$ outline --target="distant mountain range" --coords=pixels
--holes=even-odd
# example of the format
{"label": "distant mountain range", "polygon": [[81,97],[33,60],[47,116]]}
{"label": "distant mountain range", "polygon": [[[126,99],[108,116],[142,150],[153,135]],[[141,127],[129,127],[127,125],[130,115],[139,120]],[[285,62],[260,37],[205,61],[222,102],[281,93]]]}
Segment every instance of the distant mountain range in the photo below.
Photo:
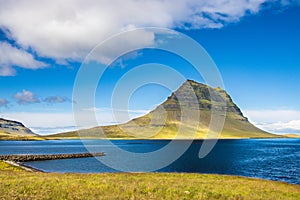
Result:
{"label": "distant mountain range", "polygon": [[[199,125],[196,131],[195,138],[199,139],[206,138],[213,138],[213,136],[206,135],[209,128],[209,125],[211,118],[212,107],[215,106],[216,110],[222,111],[226,111],[226,116],[223,130],[220,136],[222,138],[265,138],[282,137],[277,135],[271,134],[260,129],[251,124],[246,117],[244,117],[238,106],[234,103],[229,95],[225,91],[220,88],[212,88],[208,86],[188,79],[180,88],[169,96],[165,102],[149,113],[123,124],[107,126],[101,126],[93,128],[57,134],[51,136],[51,138],[78,138],[78,136],[85,138],[102,138],[99,133],[102,131],[106,136],[108,138],[137,138],[135,137],[146,139],[172,139],[176,137],[179,127],[183,127],[187,134],[183,134],[177,139],[191,139],[192,132],[194,133],[192,126],[196,123],[190,115],[188,121],[182,122],[182,109],[191,110],[199,110],[200,116],[194,118],[196,119],[200,118]],[[195,95],[191,94],[191,88],[192,88]],[[225,100],[226,106],[222,105]],[[216,94],[211,98],[212,93]],[[197,98],[193,100],[193,96]],[[181,97],[179,102],[178,97]]]}

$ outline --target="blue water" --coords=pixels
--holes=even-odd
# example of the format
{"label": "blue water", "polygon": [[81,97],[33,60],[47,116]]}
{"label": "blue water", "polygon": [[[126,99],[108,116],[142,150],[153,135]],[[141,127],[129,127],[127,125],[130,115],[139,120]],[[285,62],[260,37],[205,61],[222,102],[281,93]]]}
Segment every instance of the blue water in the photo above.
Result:
{"label": "blue water", "polygon": [[[245,176],[276,180],[297,184],[300,184],[300,139],[246,139],[244,140],[219,140],[213,150],[204,159],[199,159],[198,154],[203,141],[201,140],[194,141],[185,153],[177,160],[171,164],[156,171],[165,172],[186,172],[224,174]],[[84,141],[85,145],[91,150],[105,152],[106,157],[70,159],[45,161],[27,162],[25,164],[42,170],[48,172],[72,172],[89,173],[114,172],[118,171],[104,165],[101,161],[107,159],[111,159],[118,163],[119,166],[130,166],[140,166],[139,171],[143,171],[143,167],[154,162],[163,162],[157,158],[155,161],[149,160],[149,164],[144,162],[128,163],[133,161],[130,157],[123,157],[115,152],[113,145],[107,145],[106,142],[99,140],[91,140],[89,141]],[[0,141],[0,154],[45,154],[74,153],[89,152],[80,140],[52,140],[50,141]],[[171,141],[163,140],[115,140],[114,144],[127,151],[140,153],[151,152],[160,149],[166,145]],[[179,142],[175,144],[181,146],[185,141]],[[173,152],[169,152],[171,156]]]}

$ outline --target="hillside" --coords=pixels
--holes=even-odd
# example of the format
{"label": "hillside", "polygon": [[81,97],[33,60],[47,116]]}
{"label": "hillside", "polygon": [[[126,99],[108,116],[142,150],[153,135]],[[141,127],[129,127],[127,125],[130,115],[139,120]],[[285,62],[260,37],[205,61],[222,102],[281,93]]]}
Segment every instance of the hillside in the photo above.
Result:
{"label": "hillside", "polygon": [[1,118],[0,118],[0,140],[35,140],[40,138],[35,134],[28,128],[26,127],[21,123],[16,121],[14,121]]}
{"label": "hillside", "polygon": [[296,134],[284,134],[285,137],[292,138],[300,138],[300,135]]}
{"label": "hillside", "polygon": [[[199,111],[200,115],[200,123],[196,132],[195,138],[199,139],[206,138],[214,138],[218,136],[214,135],[210,135],[206,136],[211,118],[212,106],[216,108],[217,111],[221,111],[220,115],[225,114],[222,111],[227,111],[223,130],[220,138],[263,138],[280,137],[280,136],[268,133],[252,125],[243,115],[241,111],[228,94],[223,90],[219,88],[212,88],[206,85],[194,81],[188,80],[177,90],[170,95],[165,102],[164,102],[151,112],[141,117],[132,120],[124,124],[108,126],[104,126],[76,131],[57,134],[50,137],[55,138],[72,138],[80,136],[80,137],[95,138],[104,138],[98,134],[102,131],[109,138],[126,138],[159,139],[172,139],[176,137],[180,126],[185,129],[185,133],[176,139],[191,139],[194,133],[193,129],[194,125],[198,123],[199,116],[186,116],[188,119],[183,123],[181,119],[182,109],[189,109]],[[190,88],[192,88],[198,101],[193,101]],[[221,103],[226,101],[226,107]],[[214,94],[212,99],[210,94]],[[177,97],[181,97],[180,102]]]}

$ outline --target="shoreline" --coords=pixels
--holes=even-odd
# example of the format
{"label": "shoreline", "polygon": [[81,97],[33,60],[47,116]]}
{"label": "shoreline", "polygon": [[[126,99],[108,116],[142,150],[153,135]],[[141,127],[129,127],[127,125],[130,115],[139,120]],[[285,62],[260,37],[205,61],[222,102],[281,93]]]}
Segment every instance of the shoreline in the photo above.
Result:
{"label": "shoreline", "polygon": [[257,137],[253,138],[249,137],[237,137],[227,138],[229,137],[221,138],[223,137],[217,138],[190,138],[192,139],[184,138],[138,138],[106,138],[88,137],[84,138],[76,137],[70,137],[60,138],[52,137],[54,138],[44,136],[43,135],[41,140],[41,138],[35,139],[26,139],[22,140],[18,139],[4,139],[0,138],[0,141],[42,141],[57,140],[55,141],[64,140],[113,140],[145,140],[143,141],[152,140],[172,140],[176,141],[189,140],[239,140],[258,139],[300,139],[300,135],[299,137],[287,137],[283,135],[284,136],[272,137]]}
{"label": "shoreline", "polygon": [[105,138],[89,137],[85,138],[75,137],[57,138],[53,138],[49,137],[51,138],[46,138],[45,141],[48,140],[145,140],[143,141],[152,140],[172,140],[176,141],[189,140],[239,140],[246,139],[244,140],[251,139],[300,139],[300,136],[299,138],[283,137],[258,137],[254,138],[248,137],[241,137],[223,138],[189,138],[149,138],[150,139],[146,138]]}
{"label": "shoreline", "polygon": [[266,179],[257,177],[253,177],[238,175],[225,174],[209,173],[197,173],[177,172],[109,172],[89,173],[69,172],[48,172],[32,167],[20,162],[9,161],[5,161],[1,160],[6,163],[25,170],[25,171],[32,172],[44,173],[53,174],[68,174],[87,175],[97,175],[101,174],[106,175],[112,174],[110,175],[127,174],[175,174],[180,174],[185,175],[183,174],[191,175],[195,174],[196,176],[197,174],[204,175],[211,175],[227,177],[233,177],[249,179],[256,180],[275,182],[280,183],[297,186],[300,186],[300,184],[295,183],[283,182],[285,181]]}
{"label": "shoreline", "polygon": [[25,171],[32,172],[39,172],[46,173],[45,171],[32,167],[20,162],[11,161],[7,160],[1,160],[4,162],[13,166],[18,167],[21,169],[24,169]]}
{"label": "shoreline", "polygon": [[161,172],[103,173],[99,174],[91,173],[87,174],[71,173],[63,173],[49,172],[43,173],[25,170],[7,163],[0,161],[1,183],[0,188],[3,192],[0,195],[0,199],[258,199],[281,199],[292,200],[300,198],[300,185],[283,182],[264,179],[231,175],[217,174],[184,173],[170,172],[172,173]]}

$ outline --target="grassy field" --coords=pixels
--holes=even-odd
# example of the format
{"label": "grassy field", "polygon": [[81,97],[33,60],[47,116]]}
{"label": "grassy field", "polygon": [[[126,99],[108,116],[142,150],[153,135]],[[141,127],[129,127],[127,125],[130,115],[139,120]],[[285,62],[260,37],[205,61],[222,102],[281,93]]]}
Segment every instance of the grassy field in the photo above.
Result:
{"label": "grassy field", "polygon": [[255,179],[230,176],[216,175],[191,174],[173,173],[125,173],[103,174],[68,174],[28,172],[0,161],[0,199],[252,199],[300,199],[300,186],[277,182]]}
{"label": "grassy field", "polygon": [[26,135],[15,135],[8,133],[0,131],[0,140],[15,140],[19,141],[20,139],[20,141],[33,140],[44,140],[44,138],[38,136]]}
{"label": "grassy field", "polygon": [[283,136],[290,138],[300,138],[300,135],[296,134],[286,134]]}

